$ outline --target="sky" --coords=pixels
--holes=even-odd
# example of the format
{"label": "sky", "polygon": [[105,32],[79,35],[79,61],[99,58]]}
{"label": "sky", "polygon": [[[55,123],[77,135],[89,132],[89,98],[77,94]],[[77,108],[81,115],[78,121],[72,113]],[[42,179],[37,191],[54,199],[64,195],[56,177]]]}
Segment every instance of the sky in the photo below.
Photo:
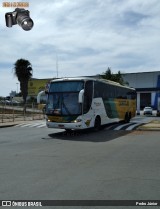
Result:
{"label": "sky", "polygon": [[[29,31],[24,31],[19,25],[14,25],[10,28],[6,27],[5,18],[5,13],[14,11],[16,7],[3,7],[3,3],[6,2],[1,0],[0,11],[0,96],[7,96],[12,91],[19,91],[19,83],[14,74],[14,63],[19,59],[27,59],[32,65],[34,78],[52,78],[59,77],[88,76],[100,74],[104,73],[109,66],[114,74],[120,70],[123,73],[145,72],[156,71],[160,71],[160,1],[158,0],[31,0],[19,1],[29,3],[29,7],[25,8],[30,11],[30,16],[34,22],[34,27]],[[10,0],[9,2],[19,2]]]}

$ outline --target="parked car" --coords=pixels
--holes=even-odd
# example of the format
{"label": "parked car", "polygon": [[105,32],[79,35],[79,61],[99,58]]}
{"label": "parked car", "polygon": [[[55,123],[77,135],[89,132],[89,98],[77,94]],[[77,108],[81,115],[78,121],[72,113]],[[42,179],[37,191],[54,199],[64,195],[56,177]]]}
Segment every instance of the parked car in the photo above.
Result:
{"label": "parked car", "polygon": [[145,107],[143,111],[143,114],[146,115],[152,115],[153,113],[153,109],[150,107]]}
{"label": "parked car", "polygon": [[10,103],[17,105],[21,103],[15,100],[11,100],[13,101]]}
{"label": "parked car", "polygon": [[10,105],[11,103],[11,101],[10,100],[6,100],[3,102],[7,105]]}

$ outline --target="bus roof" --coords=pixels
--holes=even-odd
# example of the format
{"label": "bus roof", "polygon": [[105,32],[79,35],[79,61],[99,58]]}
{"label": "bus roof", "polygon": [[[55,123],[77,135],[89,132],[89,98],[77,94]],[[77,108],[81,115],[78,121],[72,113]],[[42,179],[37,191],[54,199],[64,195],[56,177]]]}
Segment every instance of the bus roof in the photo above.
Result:
{"label": "bus roof", "polygon": [[120,83],[105,79],[98,78],[84,77],[67,77],[65,78],[60,78],[52,80],[51,79],[51,83],[65,81],[80,81],[84,80],[82,81],[86,80],[85,81],[89,80],[93,81],[97,81],[112,85],[126,88],[130,89],[135,90],[134,88],[128,86],[122,85]]}

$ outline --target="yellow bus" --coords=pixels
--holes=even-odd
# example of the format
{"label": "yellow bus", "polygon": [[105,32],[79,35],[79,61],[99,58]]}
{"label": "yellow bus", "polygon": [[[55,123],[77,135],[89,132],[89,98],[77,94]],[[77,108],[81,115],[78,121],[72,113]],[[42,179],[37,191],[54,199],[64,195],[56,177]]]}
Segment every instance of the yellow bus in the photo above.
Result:
{"label": "yellow bus", "polygon": [[96,130],[100,129],[101,125],[122,121],[122,120],[128,123],[132,117],[134,117],[136,113],[136,94],[135,89],[131,88],[127,86],[123,86],[118,83],[107,80],[90,78],[84,77],[79,78],[69,78],[57,79],[50,82],[50,86],[48,92],[46,107],[46,123],[48,128],[59,128],[69,130],[75,130],[80,129],[93,128]]}

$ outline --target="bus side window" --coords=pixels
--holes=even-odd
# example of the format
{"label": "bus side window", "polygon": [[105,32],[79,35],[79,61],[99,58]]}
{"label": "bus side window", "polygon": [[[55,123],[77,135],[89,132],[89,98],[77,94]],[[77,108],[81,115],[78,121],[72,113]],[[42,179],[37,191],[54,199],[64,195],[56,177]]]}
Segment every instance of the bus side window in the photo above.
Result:
{"label": "bus side window", "polygon": [[136,98],[136,93],[133,89],[132,91],[127,92],[127,98],[130,99],[135,100]]}
{"label": "bus side window", "polygon": [[93,81],[87,81],[85,85],[84,98],[84,102],[83,109],[84,113],[87,113],[89,110],[91,106],[92,101],[93,87]]}

